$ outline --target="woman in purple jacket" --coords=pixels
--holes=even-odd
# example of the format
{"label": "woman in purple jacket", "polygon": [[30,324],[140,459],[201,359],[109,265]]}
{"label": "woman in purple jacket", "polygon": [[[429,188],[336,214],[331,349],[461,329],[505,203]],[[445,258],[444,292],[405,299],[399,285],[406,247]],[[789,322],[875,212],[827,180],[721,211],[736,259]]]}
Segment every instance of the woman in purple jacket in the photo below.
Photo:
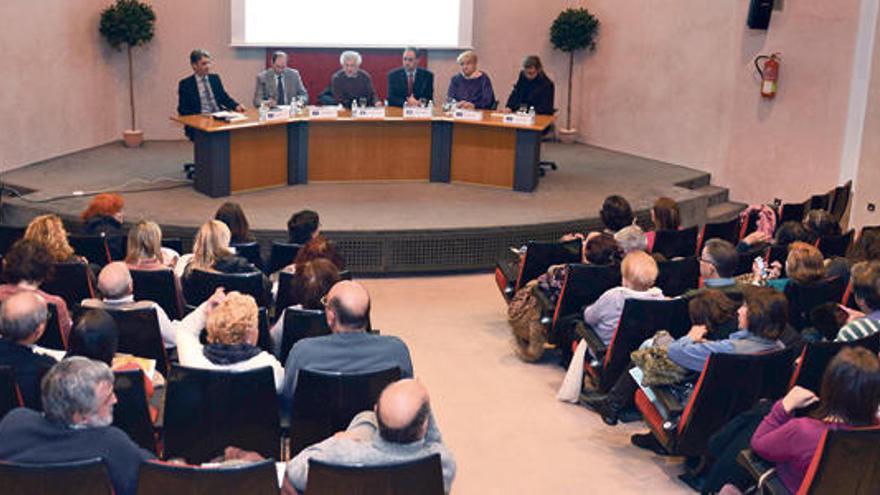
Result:
{"label": "woman in purple jacket", "polygon": [[[877,411],[880,404],[880,364],[876,355],[863,348],[843,348],[830,363],[823,376],[819,398],[810,390],[796,386],[782,399],[777,402],[752,436],[751,445],[754,452],[765,459],[776,463],[778,476],[787,489],[793,493],[797,492],[804,478],[819,443],[826,430],[877,425]],[[819,407],[807,416],[795,417],[794,411],[819,402]]]}
{"label": "woman in purple jacket", "polygon": [[489,76],[484,72],[477,70],[477,56],[475,52],[469,50],[460,54],[456,59],[461,69],[460,73],[452,77],[447,94],[447,102],[455,101],[461,109],[492,109],[495,105],[495,96]]}

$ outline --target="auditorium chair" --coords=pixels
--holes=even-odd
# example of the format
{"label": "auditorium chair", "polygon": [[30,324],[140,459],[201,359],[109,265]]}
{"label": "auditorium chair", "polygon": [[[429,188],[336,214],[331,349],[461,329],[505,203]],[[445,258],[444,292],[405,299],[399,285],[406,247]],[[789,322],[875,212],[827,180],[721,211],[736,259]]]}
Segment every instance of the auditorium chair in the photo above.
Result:
{"label": "auditorium chair", "polygon": [[144,372],[138,368],[133,370],[119,371],[114,371],[114,390],[117,400],[113,410],[113,425],[126,432],[131,439],[141,447],[152,452],[157,453],[154,431],[145,392],[144,377]]}
{"label": "auditorium chair", "polygon": [[785,393],[791,375],[795,349],[788,349],[754,355],[715,353],[710,356],[686,404],[681,403],[666,387],[650,387],[648,394],[641,388],[635,393],[635,401],[653,435],[665,449],[668,454],[699,458],[705,453],[708,441],[712,435],[736,416],[752,407],[760,399],[777,399]]}
{"label": "auditorium chair", "polygon": [[373,466],[347,466],[330,464],[316,459],[309,459],[308,477],[305,495],[324,495],[375,494],[394,495],[419,494],[424,495],[444,495],[444,487],[440,454],[436,453],[426,457],[406,462]]}
{"label": "auditorium chair", "polygon": [[582,261],[582,242],[579,238],[564,242],[545,242],[529,241],[526,245],[527,249],[524,258],[508,250],[496,265],[496,282],[505,299],[508,303],[518,289],[547,271],[550,265],[568,263],[578,263]]}
{"label": "auditorium chair", "polygon": [[318,310],[287,308],[284,317],[280,352],[278,354],[281,363],[286,363],[287,357],[293,346],[300,340],[304,338],[326,335],[330,334],[331,332],[326,320],[326,316],[324,311]]}
{"label": "auditorium chair", "polygon": [[24,405],[23,401],[15,380],[14,368],[10,366],[0,366],[0,420],[11,410]]}
{"label": "auditorium chair", "polygon": [[270,459],[262,461],[231,465],[204,467],[164,463],[160,461],[150,461],[142,463],[139,472],[137,495],[195,494],[200,495],[236,495],[240,494],[257,495],[279,495],[278,478],[275,463]]}
{"label": "auditorium chair", "polygon": [[768,267],[774,262],[778,261],[781,266],[781,272],[780,277],[785,277],[786,275],[785,264],[787,259],[789,247],[788,245],[772,245],[767,252],[766,261]]}
{"label": "auditorium chair", "polygon": [[670,297],[680,296],[689,290],[698,288],[700,277],[700,268],[698,259],[692,256],[684,258],[658,262],[658,274],[655,285],[660,288],[665,296]]}
{"label": "auditorium chair", "polygon": [[805,284],[801,284],[791,280],[786,284],[784,292],[789,304],[788,310],[789,316],[789,323],[798,331],[811,326],[810,312],[816,307],[824,303],[831,302],[842,303],[846,287],[846,281],[840,277],[831,278]]}
{"label": "auditorium chair", "polygon": [[803,203],[785,203],[780,206],[776,226],[777,228],[787,221],[795,221],[801,223],[808,209],[808,202]]}
{"label": "auditorium chair", "polygon": [[833,189],[823,194],[816,194],[811,196],[808,202],[809,204],[809,210],[823,210],[830,211],[831,204],[833,196],[835,190]]}
{"label": "auditorium chair", "polygon": [[4,225],[0,225],[0,255],[4,255],[15,242],[23,237],[26,229],[25,227],[19,227]]}
{"label": "auditorium chair", "polygon": [[269,367],[246,371],[207,370],[173,366],[168,376],[163,427],[164,431],[164,457],[168,459],[182,457],[192,464],[207,462],[223,453],[226,446],[235,446],[245,450],[254,451],[266,458],[280,459],[280,434],[278,400],[275,387],[273,370]]}
{"label": "auditorium chair", "polygon": [[90,262],[100,267],[102,267],[113,260],[111,255],[110,248],[106,239],[107,236],[103,234],[97,235],[68,235],[68,241],[70,245],[78,255],[83,256]]}
{"label": "auditorium chair", "polygon": [[182,240],[178,237],[168,238],[163,237],[161,242],[161,246],[167,248],[172,249],[180,255],[184,254],[183,244]]}
{"label": "auditorium chair", "polygon": [[170,364],[162,338],[156,311],[154,307],[142,308],[114,308],[106,306],[102,307],[115,321],[118,329],[118,351],[147,359],[152,359],[156,361],[156,369],[164,375],[168,372]]}
{"label": "auditorium chair", "polygon": [[675,230],[673,229],[655,231],[655,238],[651,252],[661,254],[667,259],[671,259],[679,257],[689,257],[697,254],[697,242],[699,230],[697,225],[688,228]]}
{"label": "auditorium chair", "polygon": [[151,301],[157,303],[171,320],[178,320],[184,316],[182,295],[179,291],[173,271],[169,269],[162,269],[158,270],[130,270],[133,284],[133,294],[136,301]]}
{"label": "auditorium chair", "polygon": [[66,301],[68,308],[72,308],[86,299],[95,297],[95,291],[93,287],[89,266],[85,263],[80,261],[54,263],[48,279],[41,284],[40,288],[47,293],[59,296]]}
{"label": "auditorium chair", "polygon": [[700,232],[696,254],[700,255],[705,244],[709,240],[715,238],[725,240],[734,245],[738,244],[739,238],[740,223],[739,216],[728,221],[713,223],[706,223],[702,228]]}
{"label": "auditorium chair", "polygon": [[17,495],[34,494],[95,495],[113,495],[114,489],[107,468],[101,458],[94,458],[64,463],[24,464],[5,461],[0,461],[0,489],[5,494]]}
{"label": "auditorium chair", "polygon": [[834,190],[829,211],[836,222],[841,222],[844,215],[849,204],[851,193],[852,181],[850,180],[843,185],[837,186]]}
{"label": "auditorium chair", "polygon": [[667,330],[673,338],[679,338],[688,332],[691,325],[688,309],[688,301],[681,298],[665,300],[649,300],[629,299],[625,301],[621,319],[607,348],[594,330],[583,324],[578,325],[577,330],[580,336],[585,339],[594,357],[587,355],[588,362],[584,369],[592,378],[600,393],[607,393],[621,375],[628,371],[631,362],[630,355],[647,339],[651,337],[659,330]]}
{"label": "auditorium chair", "polygon": [[235,249],[236,254],[244,258],[258,268],[262,270],[265,267],[260,253],[260,244],[256,241],[251,241],[253,242],[231,244],[231,247]]}
{"label": "auditorium chair", "polygon": [[855,341],[845,342],[810,342],[806,343],[801,353],[791,380],[790,387],[800,386],[819,394],[821,385],[822,377],[827,366],[843,347],[863,347],[876,355],[880,350],[880,332]]}
{"label": "auditorium chair", "polygon": [[851,229],[845,233],[838,235],[828,235],[820,237],[816,245],[821,252],[824,258],[839,257],[845,257],[848,250],[853,241],[855,231]]}
{"label": "auditorium chair", "polygon": [[401,378],[401,370],[397,367],[370,373],[354,374],[330,373],[299,369],[292,402],[289,433],[290,443],[290,456],[293,457],[306,447],[329,437],[338,431],[345,430],[356,414],[366,410],[372,410],[379,395],[386,385]]}
{"label": "auditorium chair", "polygon": [[[541,133],[541,142],[548,142],[546,141],[554,142],[558,141],[556,134],[557,130],[555,124],[551,124]],[[541,160],[539,158],[538,169],[539,175],[542,177],[546,175],[546,170],[557,170],[558,167],[555,161]],[[559,109],[553,108],[553,114],[555,115]]]}
{"label": "auditorium chair", "polygon": [[57,309],[54,304],[47,304],[48,313],[47,322],[43,334],[36,343],[37,346],[55,350],[66,350],[68,345],[68,336],[62,332],[59,323]]}
{"label": "auditorium chair", "polygon": [[[871,495],[880,493],[880,427],[828,430],[823,433],[804,478],[797,491],[797,495]],[[749,449],[740,452],[737,459],[738,463],[746,469],[759,484],[758,493],[774,495],[791,495],[791,493],[779,479],[773,464],[761,458]]]}
{"label": "auditorium chair", "polygon": [[269,273],[274,273],[292,263],[302,245],[293,243],[288,243],[273,241],[271,246],[270,259],[270,266]]}
{"label": "auditorium chair", "polygon": [[224,287],[227,293],[234,291],[250,295],[256,300],[257,305],[264,308],[269,306],[270,296],[265,289],[263,283],[263,272],[241,273],[220,273],[210,272],[198,269],[193,269],[188,278],[183,282],[184,297],[188,305],[196,306],[209,299],[218,287]]}
{"label": "auditorium chair", "polygon": [[[759,257],[764,258],[769,268],[769,261],[767,261],[769,249],[765,247],[758,247],[756,248],[752,248],[746,252],[741,252],[737,254],[737,264],[734,273],[734,277],[753,272],[752,271],[754,260]],[[780,250],[784,253],[782,262],[784,268],[785,256],[787,256],[787,245]]]}

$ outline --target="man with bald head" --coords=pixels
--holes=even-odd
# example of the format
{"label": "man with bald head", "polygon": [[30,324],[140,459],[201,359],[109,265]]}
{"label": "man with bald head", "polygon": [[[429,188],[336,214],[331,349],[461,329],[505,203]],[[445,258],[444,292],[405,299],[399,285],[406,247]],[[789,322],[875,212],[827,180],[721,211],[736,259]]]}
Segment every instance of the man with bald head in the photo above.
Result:
{"label": "man with bald head", "polygon": [[47,304],[40,295],[32,291],[22,291],[7,297],[0,306],[0,365],[11,366],[14,370],[16,382],[20,390],[25,406],[40,410],[40,379],[56,362],[54,358],[34,352],[34,345],[40,338],[44,332],[48,316]]}
{"label": "man with bald head", "polygon": [[144,300],[135,302],[133,294],[133,284],[130,272],[126,264],[122,262],[113,262],[106,265],[98,275],[98,290],[104,299],[84,299],[81,304],[85,308],[94,308],[116,310],[154,308],[156,312],[161,335],[166,348],[172,348],[176,346],[176,336],[180,328],[202,330],[205,326],[207,300],[182,320],[170,320],[165,311],[156,302]]}
{"label": "man with bald head", "polygon": [[420,382],[409,378],[388,385],[383,391],[373,411],[364,411],[355,416],[348,429],[303,450],[287,466],[287,478],[300,493],[305,492],[308,475],[308,460],[313,459],[339,465],[356,465],[377,466],[411,461],[435,454],[440,454],[445,493],[449,493],[456,469],[454,458],[444,444],[431,412],[429,398],[426,390]]}
{"label": "man with bald head", "polygon": [[282,410],[290,410],[298,375],[300,369],[315,371],[350,374],[374,372],[395,367],[400,368],[402,378],[413,377],[411,358],[407,347],[403,341],[393,336],[371,334],[367,332],[370,308],[370,296],[362,285],[350,281],[341,281],[334,285],[325,298],[326,318],[332,333],[325,336],[302,339],[294,345],[289,354],[285,366],[285,378],[282,393]]}

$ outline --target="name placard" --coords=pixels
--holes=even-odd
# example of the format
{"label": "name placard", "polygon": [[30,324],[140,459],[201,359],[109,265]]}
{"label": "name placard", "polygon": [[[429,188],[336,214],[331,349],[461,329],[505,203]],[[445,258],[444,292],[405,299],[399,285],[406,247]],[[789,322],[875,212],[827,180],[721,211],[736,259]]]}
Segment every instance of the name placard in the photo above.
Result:
{"label": "name placard", "polygon": [[266,114],[266,120],[286,120],[290,118],[290,107],[279,107],[277,108],[268,110]]}
{"label": "name placard", "polygon": [[483,114],[481,111],[461,109],[455,109],[452,114],[453,119],[459,120],[478,121],[483,119]]}
{"label": "name placard", "polygon": [[386,111],[385,107],[360,107],[352,111],[352,117],[355,119],[384,119],[386,116]]}
{"label": "name placard", "polygon": [[309,118],[316,119],[338,119],[339,109],[337,106],[310,106],[307,113]]}
{"label": "name placard", "polygon": [[403,107],[403,118],[422,119],[428,119],[433,117],[433,108],[429,107]]}
{"label": "name placard", "polygon": [[535,121],[534,117],[527,114],[512,113],[510,114],[504,114],[502,118],[503,123],[507,124],[518,125],[534,125]]}

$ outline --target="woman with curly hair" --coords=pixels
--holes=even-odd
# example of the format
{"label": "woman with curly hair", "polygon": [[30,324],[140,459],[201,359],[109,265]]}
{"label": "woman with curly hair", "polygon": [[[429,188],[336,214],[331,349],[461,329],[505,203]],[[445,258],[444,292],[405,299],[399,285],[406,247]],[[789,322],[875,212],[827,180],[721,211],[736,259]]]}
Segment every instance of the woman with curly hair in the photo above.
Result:
{"label": "woman with curly hair", "polygon": [[81,215],[81,219],[85,223],[84,230],[87,234],[93,235],[104,234],[108,236],[120,236],[124,234],[123,227],[124,215],[123,211],[124,205],[124,200],[121,195],[114,193],[103,193],[95,196],[91,202]]}
{"label": "woman with curly hair", "polygon": [[56,214],[46,214],[35,217],[28,225],[24,235],[24,239],[30,240],[43,246],[47,249],[54,262],[60,262],[75,261],[81,259],[81,257],[76,256],[73,249],[68,242],[68,234],[62,223],[61,219]]}

